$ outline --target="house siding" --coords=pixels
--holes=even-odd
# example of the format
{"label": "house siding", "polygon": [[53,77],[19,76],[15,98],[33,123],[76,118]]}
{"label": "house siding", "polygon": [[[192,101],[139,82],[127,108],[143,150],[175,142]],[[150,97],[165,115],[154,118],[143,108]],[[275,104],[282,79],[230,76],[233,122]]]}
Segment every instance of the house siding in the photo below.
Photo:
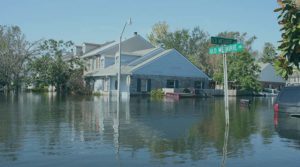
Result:
{"label": "house siding", "polygon": [[[164,76],[159,76],[151,75],[153,76],[145,75],[133,75],[132,77],[131,75],[130,92],[131,94],[135,94],[146,93],[147,91],[146,87],[145,83],[150,82],[148,81],[150,78],[151,82],[151,90],[148,89],[148,92],[152,90],[164,88],[166,88],[167,82],[167,80],[177,80],[178,82],[178,88],[194,88],[194,85],[195,81],[199,81],[203,83],[203,87],[201,88],[205,89],[208,88],[209,82],[207,78],[202,78],[184,77]],[[141,87],[145,89],[146,91],[138,91],[138,79],[143,80],[146,82],[141,82]]]}

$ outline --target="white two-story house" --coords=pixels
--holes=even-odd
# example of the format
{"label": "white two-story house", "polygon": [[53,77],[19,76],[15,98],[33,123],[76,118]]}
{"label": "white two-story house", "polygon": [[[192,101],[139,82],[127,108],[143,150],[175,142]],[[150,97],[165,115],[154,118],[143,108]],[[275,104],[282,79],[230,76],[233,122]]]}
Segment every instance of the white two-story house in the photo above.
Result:
{"label": "white two-story house", "polygon": [[[192,88],[203,89],[208,87],[209,81],[209,77],[181,54],[174,49],[166,50],[160,47],[155,47],[149,42],[139,35],[135,33],[133,37],[122,41],[121,68],[121,81],[120,85],[121,96],[126,96],[145,93],[149,93],[152,89],[167,88]],[[76,48],[76,53],[81,53],[81,58],[85,60],[86,70],[84,76],[87,86],[94,92],[98,92],[102,94],[113,95],[117,94],[117,85],[118,63],[116,63],[119,57],[119,42],[112,42],[101,45],[90,45],[87,43],[80,47]]]}

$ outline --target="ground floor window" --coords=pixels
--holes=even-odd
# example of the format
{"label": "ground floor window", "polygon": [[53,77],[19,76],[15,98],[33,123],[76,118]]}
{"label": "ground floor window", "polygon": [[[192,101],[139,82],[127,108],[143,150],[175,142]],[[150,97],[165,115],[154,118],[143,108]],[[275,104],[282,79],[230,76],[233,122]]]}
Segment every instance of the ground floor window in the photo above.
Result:
{"label": "ground floor window", "polygon": [[203,87],[203,83],[200,81],[195,81],[194,84],[194,88],[198,89],[202,89]]}
{"label": "ground floor window", "polygon": [[166,87],[169,88],[178,88],[179,83],[178,80],[167,80],[167,82]]}
{"label": "ground floor window", "polygon": [[138,78],[137,81],[137,92],[150,92],[151,90],[151,79],[142,79]]}

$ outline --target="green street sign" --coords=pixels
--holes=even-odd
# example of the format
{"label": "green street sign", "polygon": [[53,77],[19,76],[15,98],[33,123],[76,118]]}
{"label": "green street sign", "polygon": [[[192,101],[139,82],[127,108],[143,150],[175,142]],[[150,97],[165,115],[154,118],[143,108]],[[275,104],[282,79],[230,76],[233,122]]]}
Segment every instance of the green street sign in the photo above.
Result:
{"label": "green street sign", "polygon": [[226,38],[218,37],[211,37],[211,43],[214,44],[221,45],[225,45],[237,43],[237,40],[235,39]]}
{"label": "green street sign", "polygon": [[221,46],[218,46],[209,48],[209,54],[213,55],[216,54],[230,53],[234,53],[243,51],[244,47],[243,44],[239,43],[234,44]]}

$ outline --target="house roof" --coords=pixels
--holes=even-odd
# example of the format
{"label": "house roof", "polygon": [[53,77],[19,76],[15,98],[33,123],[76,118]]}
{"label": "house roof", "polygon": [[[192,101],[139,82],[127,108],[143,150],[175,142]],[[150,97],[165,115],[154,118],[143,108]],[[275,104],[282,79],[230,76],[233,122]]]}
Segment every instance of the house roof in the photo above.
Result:
{"label": "house roof", "polygon": [[173,49],[170,49],[166,50],[154,56],[150,57],[142,62],[141,62],[138,64],[134,66],[132,66],[132,71],[133,71],[145,65],[146,64],[147,64],[152,61],[166,54],[170,53]]}
{"label": "house roof", "polygon": [[103,44],[92,43],[88,42],[83,42],[83,44],[94,45],[95,46],[99,46],[99,47],[103,45]]}
{"label": "house roof", "polygon": [[[206,74],[192,63],[184,56],[175,49],[168,49],[170,50],[165,50],[163,51],[148,57],[148,59],[144,60],[132,67],[131,72],[132,74],[145,75],[159,75],[163,76],[184,77],[201,78],[205,78],[210,79]],[[140,59],[147,57],[145,56]]]}
{"label": "house roof", "polygon": [[[138,62],[136,63],[130,63],[127,65],[122,65],[121,70],[122,74],[129,75],[133,74],[138,70],[153,62],[158,59],[168,55],[171,54],[179,54],[186,59],[186,58],[174,49],[165,50],[161,48],[155,48],[161,52],[156,52],[156,54],[147,56],[146,57],[147,54],[141,57],[134,61],[132,62]],[[116,75],[118,72],[118,66],[116,65],[112,65],[108,67],[97,71],[89,72],[91,73],[86,73],[85,76],[91,76],[95,77],[100,76],[105,76]],[[190,62],[188,61],[190,63],[189,66],[192,66],[194,72],[198,73],[197,76],[189,75],[185,76],[187,77],[198,77],[209,78],[206,74],[199,69]],[[150,52],[155,50],[148,50],[148,52],[145,51],[145,53],[152,53]]]}
{"label": "house roof", "polygon": [[[165,51],[152,57],[134,66],[130,65],[122,65],[121,69],[122,74],[132,74],[132,73],[135,69],[139,68],[155,59],[159,57],[164,55],[165,54],[171,52],[169,51],[173,51],[170,48],[169,50],[165,50]],[[118,71],[118,66],[114,65],[112,65],[108,67],[97,71],[98,72],[94,72],[86,73],[86,76],[101,76],[116,75]]]}
{"label": "house roof", "polygon": [[96,46],[100,46],[87,52],[82,55],[82,56],[92,53],[97,50],[102,48],[115,42],[116,41],[110,41],[108,42],[107,42],[103,44],[95,44],[84,42],[84,44],[88,44]]}
{"label": "house roof", "polygon": [[70,61],[72,58],[77,57],[72,54],[74,53],[68,52],[66,53],[62,56],[63,61]]}
{"label": "house roof", "polygon": [[262,82],[272,82],[281,83],[285,83],[285,81],[281,76],[277,75],[275,70],[272,64],[268,63],[258,63],[258,64],[261,68],[261,72],[260,72],[258,80]]}
{"label": "house roof", "polygon": [[[155,47],[149,42],[139,35],[136,35],[126,40],[122,41],[122,53],[123,57],[121,70],[122,74],[137,75],[151,75],[168,76],[181,77],[206,78],[210,79],[206,74],[197,67],[190,62],[187,58],[177,51],[173,49],[166,50],[160,47]],[[90,52],[83,55],[82,57],[85,58],[96,55],[102,55],[106,57],[114,57],[119,51],[119,42],[115,42],[96,49]],[[97,69],[97,70],[86,73],[85,74],[86,77],[96,77],[116,75],[118,72],[118,65],[113,64],[102,69]]]}
{"label": "house roof", "polygon": [[[142,50],[154,48],[154,47],[151,43],[147,41],[139,35],[136,35],[132,37],[123,41],[122,42],[122,50],[124,53],[129,52],[133,53],[139,50]],[[119,42],[120,41],[115,41],[117,42],[113,42],[101,47],[95,49],[87,53],[83,54],[82,58],[86,58],[99,54],[104,54],[113,56],[118,52]],[[139,52],[135,53],[138,54],[138,53]]]}

